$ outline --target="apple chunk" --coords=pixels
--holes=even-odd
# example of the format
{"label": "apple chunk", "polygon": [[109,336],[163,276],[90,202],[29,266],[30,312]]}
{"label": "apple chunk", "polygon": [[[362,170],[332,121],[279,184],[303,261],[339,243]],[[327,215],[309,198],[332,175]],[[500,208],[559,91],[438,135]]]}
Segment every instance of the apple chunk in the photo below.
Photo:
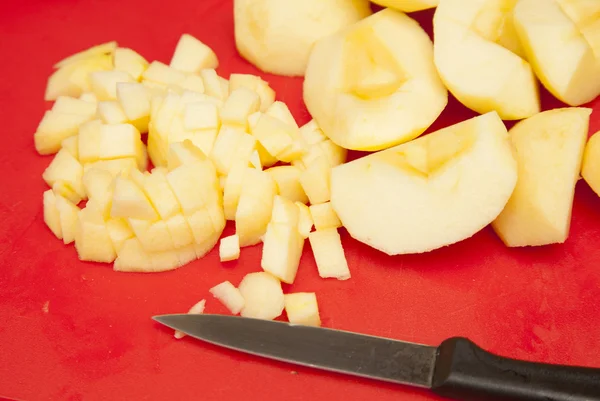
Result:
{"label": "apple chunk", "polygon": [[290,323],[314,326],[320,326],[321,322],[319,314],[317,299],[315,293],[293,293],[284,295],[284,303],[287,316]]}
{"label": "apple chunk", "polygon": [[507,246],[533,246],[564,242],[568,238],[575,187],[579,176],[588,130],[591,109],[581,108],[565,108],[546,111],[521,122],[513,127],[509,133],[517,154],[518,168],[518,181],[515,189],[504,210],[493,223],[493,228]]}
{"label": "apple chunk", "polygon": [[270,320],[280,316],[284,308],[284,295],[279,280],[270,274],[265,272],[248,273],[239,284],[238,288],[246,303],[241,310],[241,316],[246,317]]}
{"label": "apple chunk", "polygon": [[427,34],[416,21],[402,13],[387,8],[367,18],[316,43],[310,56],[304,83],[304,100],[310,113],[329,138],[338,145],[347,149],[360,150],[379,150],[408,141],[422,134],[437,118],[447,104],[447,91],[440,79],[434,65],[432,43]]}
{"label": "apple chunk", "polygon": [[600,196],[600,130],[590,138],[585,148],[583,161],[581,175],[594,191],[594,192]]}
{"label": "apple chunk", "polygon": [[514,24],[526,55],[539,79],[552,94],[565,103],[572,106],[579,106],[592,100],[600,94],[600,22],[600,2],[593,0],[520,0],[514,8]]}
{"label": "apple chunk", "polygon": [[233,315],[238,314],[244,306],[245,304],[244,298],[238,288],[234,287],[229,281],[225,281],[210,289],[210,293],[224,305],[228,308]]}
{"label": "apple chunk", "polygon": [[452,94],[464,105],[482,114],[495,110],[504,120],[514,120],[529,117],[541,111],[536,78],[529,63],[522,58],[523,52],[516,34],[512,16],[515,0],[492,0],[488,1],[470,0],[441,0],[434,17],[434,49],[435,63],[441,78]]}
{"label": "apple chunk", "polygon": [[390,255],[425,252],[466,239],[480,230],[496,218],[505,206],[515,187],[517,179],[517,166],[505,126],[496,113],[492,112],[443,129],[411,142],[380,152],[376,153],[334,168],[331,177],[331,203],[343,225],[354,238]]}

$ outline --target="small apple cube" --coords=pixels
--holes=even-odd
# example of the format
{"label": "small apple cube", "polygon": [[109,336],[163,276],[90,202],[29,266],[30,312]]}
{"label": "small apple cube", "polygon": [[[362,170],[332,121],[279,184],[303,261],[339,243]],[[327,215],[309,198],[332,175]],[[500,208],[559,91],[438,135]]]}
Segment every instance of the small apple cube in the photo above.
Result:
{"label": "small apple cube", "polygon": [[300,234],[298,230],[297,218],[298,210],[292,202],[291,205],[296,213],[296,222],[281,223],[273,222],[269,223],[263,240],[264,246],[261,261],[261,266],[263,270],[273,275],[285,283],[292,284],[295,279],[299,265],[305,240]]}
{"label": "small apple cube", "polygon": [[[189,225],[185,217],[181,214],[177,214],[165,220],[166,225],[169,232],[171,236],[174,247],[177,249],[187,246],[194,243],[194,239],[193,234]],[[195,252],[194,254],[194,260],[195,258]]]}
{"label": "small apple cube", "polygon": [[183,34],[180,38],[171,61],[170,66],[178,70],[190,73],[197,73],[206,68],[217,68],[219,64],[216,54],[212,50],[211,48],[189,34]]}
{"label": "small apple cube", "polygon": [[51,187],[57,182],[60,181],[68,185],[82,198],[84,198],[86,194],[83,185],[83,167],[75,157],[65,149],[61,149],[55,156],[50,164],[45,170],[42,177],[47,184]]}
{"label": "small apple cube", "polygon": [[34,137],[35,147],[39,154],[45,155],[55,153],[59,151],[63,140],[77,134],[80,125],[90,120],[89,116],[75,114],[59,113],[50,110],[45,113],[35,132]]}
{"label": "small apple cube", "polygon": [[159,217],[156,211],[140,187],[130,180],[122,177],[116,177],[114,185],[113,196],[110,215],[113,218],[129,218],[147,220],[153,221],[158,220]]}
{"label": "small apple cube", "polygon": [[294,202],[298,201],[305,204],[308,202],[308,198],[300,182],[300,178],[302,174],[302,170],[298,167],[294,166],[276,166],[266,170],[276,182],[279,190],[279,194]]}
{"label": "small apple cube", "polygon": [[[205,307],[205,300],[203,299],[197,303],[190,308],[188,312],[188,314],[203,314]],[[180,339],[186,336],[183,332],[176,330],[174,336],[176,339]]]}
{"label": "small apple cube", "polygon": [[280,195],[275,195],[273,202],[273,206],[271,218],[270,222],[272,223],[287,224],[292,226],[297,227],[299,222],[299,210],[297,206],[290,200]]}
{"label": "small apple cube", "polygon": [[283,102],[279,101],[276,101],[266,110],[265,114],[275,118],[286,124],[294,127],[299,128],[297,123],[287,105]]}
{"label": "small apple cube", "polygon": [[95,206],[93,202],[89,201],[84,209],[79,212],[79,225],[76,233],[75,244],[78,254],[80,260],[109,263],[113,261],[116,257],[116,253],[102,214]]}
{"label": "small apple cube", "polygon": [[55,196],[56,202],[56,207],[59,213],[63,244],[71,244],[75,239],[77,231],[79,227],[78,222],[78,218],[80,209],[73,203],[67,199],[59,195]]}
{"label": "small apple cube", "polygon": [[117,48],[114,52],[113,58],[114,70],[123,71],[127,73],[136,81],[140,80],[144,71],[147,69],[149,64],[147,60],[139,54],[133,50],[128,48]]}
{"label": "small apple cube", "polygon": [[247,168],[236,212],[235,219],[236,233],[239,235],[241,247],[254,245],[260,242],[262,237],[265,233],[272,214],[273,204],[273,199],[276,194],[276,184],[267,173],[251,168]]}
{"label": "small apple cube", "polygon": [[75,135],[65,139],[61,142],[61,149],[64,149],[70,153],[75,159],[79,159],[78,150],[78,135]]}
{"label": "small apple cube", "polygon": [[284,305],[287,316],[290,323],[311,326],[320,326],[321,322],[319,314],[317,299],[315,293],[293,293],[284,295]]}
{"label": "small apple cube", "polygon": [[196,147],[201,150],[203,154],[208,155],[212,154],[212,149],[214,148],[214,144],[218,135],[219,131],[218,129],[211,129],[209,130],[198,130],[192,131],[192,134],[189,139],[193,144]]}
{"label": "small apple cube", "polygon": [[55,182],[52,186],[52,190],[56,196],[62,196],[70,201],[75,204],[79,204],[84,198],[74,190],[70,184],[60,180]]}
{"label": "small apple cube", "polygon": [[127,240],[136,236],[125,219],[110,219],[106,222],[106,226],[115,251],[119,254],[120,250],[125,242]]}
{"label": "small apple cube", "polygon": [[164,220],[160,220],[153,222],[146,220],[133,219],[131,218],[127,220],[132,230],[144,248],[149,252],[161,252],[175,249],[171,235]]}
{"label": "small apple cube", "polygon": [[169,146],[168,161],[167,160],[168,169],[172,170],[182,165],[191,165],[206,161],[206,157],[204,153],[189,140],[184,140],[184,141],[173,143]]}
{"label": "small apple cube", "polygon": [[600,132],[597,132],[589,138],[585,148],[583,159],[581,174],[584,179],[596,194],[600,195]]}
{"label": "small apple cube", "polygon": [[189,215],[197,210],[208,206],[215,205],[221,206],[222,202],[216,172],[211,162],[208,161],[191,165],[182,165],[171,171],[167,175],[167,180],[181,207],[184,214]]}
{"label": "small apple cube", "polygon": [[339,280],[345,280],[351,277],[350,273],[341,242],[340,236],[336,228],[331,228],[324,230],[311,232],[308,236],[317,266],[320,277],[325,278],[336,278]]}
{"label": "small apple cube", "polygon": [[158,61],[153,61],[144,72],[142,75],[143,80],[161,84],[166,86],[173,85],[179,85],[184,82],[186,78],[186,74],[182,72],[170,67],[165,64]]}
{"label": "small apple cube", "polygon": [[88,163],[97,161],[99,158],[100,136],[101,127],[103,125],[101,120],[92,120],[81,125],[79,129],[78,142],[78,152],[80,163]]}
{"label": "small apple cube", "polygon": [[121,105],[118,101],[114,100],[108,101],[102,101],[98,103],[98,117],[106,124],[121,124],[126,123],[128,119]]}
{"label": "small apple cube", "polygon": [[183,125],[186,130],[196,130],[219,129],[220,125],[219,111],[218,107],[214,103],[206,102],[196,102],[187,104],[184,109],[183,120]]}
{"label": "small apple cube", "polygon": [[240,254],[240,248],[239,239],[238,235],[232,235],[221,239],[219,249],[220,261],[225,262],[235,260],[239,258]]}
{"label": "small apple cube", "polygon": [[200,76],[202,77],[204,84],[205,91],[204,93],[209,96],[214,97],[221,100],[225,100],[228,96],[228,92],[224,90],[220,78],[214,69],[202,69],[200,72]]}
{"label": "small apple cube", "polygon": [[147,132],[150,113],[150,97],[145,87],[136,82],[134,83],[121,83],[117,84],[117,98],[120,103],[127,118],[140,132]]}
{"label": "small apple cube", "polygon": [[303,171],[300,177],[300,182],[311,204],[318,204],[328,202],[331,196],[330,191],[330,186],[331,168],[328,161],[322,157],[316,160]]}
{"label": "small apple cube", "polygon": [[141,140],[140,132],[131,124],[115,124],[113,125],[101,125],[99,133],[99,142],[98,155],[100,159],[113,159],[134,157],[138,162],[139,169],[145,169],[146,156],[144,146]]}
{"label": "small apple cube", "polygon": [[326,202],[321,204],[314,204],[310,206],[310,210],[312,219],[316,230],[324,230],[330,228],[337,228],[342,226],[342,224],[332,207],[331,202]]}
{"label": "small apple cube", "polygon": [[256,139],[249,134],[245,133],[243,129],[223,126],[220,130],[211,152],[210,157],[220,175],[227,175],[235,161],[243,161],[248,162],[256,146]]}
{"label": "small apple cube", "polygon": [[144,178],[143,189],[150,201],[155,207],[160,217],[165,220],[181,212],[181,208],[179,203],[167,180],[167,174],[161,171],[153,171],[152,173]]}
{"label": "small apple cube", "polygon": [[254,125],[250,124],[250,130],[252,134],[269,153],[278,159],[285,162],[290,162],[301,157],[304,153],[304,149],[296,143],[296,138],[300,136],[294,126],[287,124],[276,118],[262,113]]}
{"label": "small apple cube", "polygon": [[117,83],[124,82],[134,82],[134,79],[126,72],[113,70],[111,71],[99,71],[91,73],[89,77],[93,92],[99,100],[117,100]]}
{"label": "small apple cube", "polygon": [[295,204],[299,210],[299,216],[298,229],[303,238],[308,238],[313,226],[313,222],[312,217],[310,210],[308,206],[300,202],[295,202]]}
{"label": "small apple cube", "polygon": [[284,296],[280,282],[277,278],[266,272],[248,273],[242,280],[238,287],[241,294],[244,299],[245,303],[240,313],[242,317],[255,318],[268,320],[272,320],[281,315],[284,308]]}
{"label": "small apple cube", "polygon": [[193,74],[189,74],[183,82],[179,86],[185,91],[189,91],[198,93],[203,94],[205,90],[204,87],[204,83],[202,79],[199,75]]}
{"label": "small apple cube", "polygon": [[43,211],[44,221],[49,228],[55,236],[59,239],[63,238],[61,225],[60,214],[56,204],[56,196],[51,188],[43,193]]}
{"label": "small apple cube", "polygon": [[236,315],[240,313],[245,304],[245,301],[239,289],[232,285],[228,280],[217,285],[208,291],[225,306],[232,314]]}
{"label": "small apple cube", "polygon": [[255,92],[244,87],[241,87],[231,92],[230,96],[225,101],[220,113],[221,120],[224,125],[238,126],[246,130],[248,125],[248,116],[258,111],[260,107],[260,97]]}
{"label": "small apple cube", "polygon": [[83,176],[83,185],[87,194],[89,199],[95,202],[105,219],[109,218],[112,203],[114,178],[109,171],[96,168],[86,170]]}
{"label": "small apple cube", "polygon": [[96,104],[84,101],[80,99],[67,96],[59,96],[52,107],[52,111],[57,113],[74,114],[88,117],[89,119],[93,118],[96,113]]}
{"label": "small apple cube", "polygon": [[230,82],[230,91],[232,92],[239,88],[244,87],[257,93],[261,100],[260,111],[266,111],[275,100],[275,93],[266,81],[255,75],[234,73],[230,75],[229,84]]}

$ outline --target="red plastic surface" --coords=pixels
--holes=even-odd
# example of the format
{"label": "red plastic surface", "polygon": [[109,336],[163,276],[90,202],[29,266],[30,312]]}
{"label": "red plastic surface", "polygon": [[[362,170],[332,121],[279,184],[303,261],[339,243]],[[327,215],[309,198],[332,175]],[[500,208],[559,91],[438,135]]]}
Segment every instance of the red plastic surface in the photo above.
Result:
{"label": "red plastic surface", "polygon": [[[199,299],[207,298],[207,313],[225,313],[225,309],[207,292],[210,287],[226,279],[237,285],[245,273],[259,270],[261,246],[244,249],[237,263],[222,265],[215,250],[203,259],[173,272],[147,275],[115,273],[109,265],[79,262],[72,246],[63,246],[42,223],[42,193],[46,188],[40,176],[51,159],[36,155],[31,138],[46,106],[42,100],[47,77],[54,62],[79,50],[113,39],[152,60],[168,62],[180,34],[190,32],[215,49],[221,62],[219,73],[258,72],[235,53],[231,1],[204,0],[50,1],[11,2],[0,15],[0,45],[2,60],[0,79],[0,118],[3,138],[0,159],[0,396],[29,400],[231,400],[235,399],[286,400],[332,399],[359,400],[434,400],[438,398],[424,391],[302,368],[229,351],[189,339],[175,340],[170,331],[149,319],[154,314],[184,312]],[[600,366],[600,200],[582,180],[577,186],[570,239],[565,244],[531,249],[506,249],[489,228],[459,244],[423,255],[388,257],[342,235],[353,278],[345,282],[319,279],[308,244],[296,282],[285,291],[317,291],[324,326],[436,345],[448,336],[467,336],[485,348],[503,355],[544,362]],[[264,75],[302,124],[309,118],[301,100],[301,80]],[[473,116],[453,99],[433,129]],[[600,129],[600,101],[594,103],[591,132]],[[431,27],[431,11],[417,15],[426,27]],[[544,108],[561,105],[544,93]]]}

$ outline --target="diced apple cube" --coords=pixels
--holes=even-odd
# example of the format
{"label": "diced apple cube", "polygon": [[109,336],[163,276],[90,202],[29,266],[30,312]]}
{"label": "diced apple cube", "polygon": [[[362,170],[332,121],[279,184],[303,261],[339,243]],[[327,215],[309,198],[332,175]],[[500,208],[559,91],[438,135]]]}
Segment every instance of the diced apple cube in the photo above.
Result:
{"label": "diced apple cube", "polygon": [[265,272],[248,273],[240,283],[238,288],[245,302],[244,306],[241,310],[240,314],[244,317],[271,320],[281,315],[284,308],[284,295],[279,280],[270,274]]}
{"label": "diced apple cube", "polygon": [[91,73],[89,77],[93,92],[99,100],[117,100],[117,83],[124,82],[134,82],[134,79],[126,72],[112,70],[114,71],[99,71]]}
{"label": "diced apple cube", "polygon": [[61,144],[61,148],[64,149],[70,153],[75,159],[79,159],[78,150],[78,135],[75,135],[70,137],[63,140]]}
{"label": "diced apple cube", "polygon": [[120,250],[125,242],[127,240],[134,237],[134,233],[128,224],[125,219],[110,219],[106,222],[106,226],[115,251],[119,254]]}
{"label": "diced apple cube", "polygon": [[111,210],[110,214],[112,218],[129,218],[155,221],[159,218],[158,214],[142,190],[131,180],[121,177],[116,177],[115,180]]}
{"label": "diced apple cube", "polygon": [[49,228],[55,236],[59,239],[63,239],[61,225],[60,214],[56,204],[56,196],[51,188],[43,193],[43,209],[44,221]]}
{"label": "diced apple cube", "polygon": [[284,301],[285,309],[289,322],[293,324],[307,325],[310,326],[320,326],[321,322],[319,314],[317,299],[315,293],[293,293],[284,295]]}
{"label": "diced apple cube", "polygon": [[100,135],[102,124],[101,120],[93,120],[81,125],[79,129],[78,149],[79,159],[81,163],[95,162],[99,159]]}
{"label": "diced apple cube", "polygon": [[117,84],[117,98],[119,101],[128,120],[141,132],[147,132],[150,113],[150,97],[145,87],[136,82],[134,83],[121,83]]}
{"label": "diced apple cube", "polygon": [[232,285],[229,281],[225,281],[215,286],[208,291],[217,299],[234,315],[238,314],[245,305],[245,301],[238,288]]}
{"label": "diced apple cube", "polygon": [[102,101],[98,103],[98,115],[102,120],[106,124],[121,124],[126,123],[128,119],[124,111],[119,102],[115,100],[109,101]]}
{"label": "diced apple cube", "polygon": [[88,196],[88,198],[95,202],[105,219],[109,217],[112,201],[114,176],[109,172],[105,170],[96,168],[86,170],[83,176],[83,185]]}
{"label": "diced apple cube", "polygon": [[76,234],[79,227],[78,222],[78,216],[80,209],[73,203],[67,199],[57,194],[56,199],[56,207],[59,213],[62,236],[64,244],[71,244],[75,239]]}
{"label": "diced apple cube", "polygon": [[160,171],[152,171],[154,172],[144,178],[143,190],[148,197],[150,201],[154,206],[159,215],[163,219],[167,219],[181,212],[181,207],[167,180],[166,174]]}
{"label": "diced apple cube", "polygon": [[171,235],[164,220],[160,220],[153,222],[146,220],[133,219],[131,218],[127,220],[132,230],[140,241],[144,249],[149,252],[162,252],[175,249]]}
{"label": "diced apple cube", "polygon": [[206,45],[189,34],[183,34],[180,38],[171,61],[170,66],[178,70],[191,73],[197,73],[206,68],[218,68],[218,60],[216,54]]}
{"label": "diced apple cube", "polygon": [[308,202],[308,198],[300,182],[300,178],[302,171],[299,167],[293,166],[278,166],[267,169],[266,171],[270,174],[277,184],[279,194],[294,202],[298,201],[305,204]]}
{"label": "diced apple cube", "polygon": [[309,207],[301,202],[295,202],[295,203],[299,210],[299,216],[298,229],[303,238],[308,238],[313,226],[313,222]]}
{"label": "diced apple cube", "polygon": [[117,47],[117,41],[111,41],[109,42],[103,43],[84,50],[71,55],[63,59],[56,63],[53,67],[57,69],[73,63],[103,55],[110,55],[114,52]]}
{"label": "diced apple cube", "polygon": [[[188,314],[203,314],[205,307],[205,300],[203,299],[197,303],[190,308],[188,312]],[[180,339],[184,337],[185,337],[185,333],[184,333],[180,331],[176,330],[174,336],[176,339]]]}
{"label": "diced apple cube", "polygon": [[269,84],[257,76],[249,74],[241,74],[235,73],[230,75],[230,91],[234,91],[240,87],[244,87],[257,93],[261,100],[260,111],[266,111],[275,100],[275,94],[274,89],[270,88]]}
{"label": "diced apple cube", "polygon": [[39,125],[34,135],[35,148],[39,153],[43,155],[55,153],[60,149],[62,141],[67,138],[77,134],[80,125],[90,120],[90,117],[76,114],[57,113],[51,110],[46,112]]}
{"label": "diced apple cube", "polygon": [[209,130],[198,130],[192,131],[192,134],[189,139],[193,144],[196,147],[201,150],[203,154],[208,155],[212,154],[212,149],[214,148],[214,144],[218,135],[219,129],[211,129]]}
{"label": "diced apple cube", "polygon": [[257,244],[261,241],[261,237],[265,234],[267,226],[271,218],[273,206],[273,199],[276,194],[276,185],[272,178],[267,173],[248,167],[245,176],[236,212],[235,218],[236,232],[240,238],[240,247],[249,246]]}
{"label": "diced apple cube", "polygon": [[189,215],[200,209],[216,203],[220,205],[219,198],[218,180],[215,172],[208,163],[199,163],[194,165],[182,165],[171,171],[167,175],[167,180],[181,207],[184,214]]}
{"label": "diced apple cube", "polygon": [[214,103],[204,102],[193,102],[195,103],[190,103],[185,106],[183,118],[183,124],[186,130],[194,130],[217,129],[220,127],[219,109]]}
{"label": "diced apple cube", "polygon": [[230,95],[225,102],[220,112],[220,116],[223,124],[242,127],[245,131],[248,126],[248,116],[258,111],[260,107],[260,98],[255,92],[244,87],[240,87],[232,91]]}
{"label": "diced apple cube", "polygon": [[297,206],[290,200],[280,195],[276,195],[274,198],[273,203],[272,213],[270,222],[272,223],[287,224],[298,228],[299,218],[299,210]]}
{"label": "diced apple cube", "polygon": [[311,216],[315,226],[315,230],[324,230],[330,228],[337,228],[342,226],[341,222],[332,207],[331,202],[324,202],[326,203],[310,205]]}
{"label": "diced apple cube", "polygon": [[83,198],[86,194],[84,189],[82,180],[83,176],[83,167],[75,157],[65,149],[61,149],[56,155],[50,164],[43,173],[42,177],[47,184],[52,187],[56,181],[61,181],[67,184],[79,195]]}
{"label": "diced apple cube", "polygon": [[345,280],[351,277],[350,273],[341,242],[340,236],[336,228],[331,228],[324,230],[311,232],[308,236],[317,266],[320,277],[325,278],[336,278],[339,280]]}
{"label": "diced apple cube", "polygon": [[296,143],[296,138],[300,136],[297,132],[297,128],[285,123],[278,119],[268,115],[262,114],[254,126],[250,125],[250,131],[267,151],[281,161],[288,162],[298,159],[303,155],[305,150]]}
{"label": "diced apple cube", "polygon": [[134,80],[139,81],[142,76],[143,72],[147,69],[149,64],[147,60],[139,54],[133,50],[128,48],[117,48],[114,52],[113,60],[114,64],[114,70],[123,71],[129,74]]}
{"label": "diced apple cube", "polygon": [[221,239],[219,249],[220,261],[223,262],[235,260],[239,258],[240,254],[240,248],[239,239],[238,235],[232,235]]}
{"label": "diced apple cube", "polygon": [[114,247],[104,220],[100,212],[95,206],[93,202],[89,201],[84,209],[79,212],[79,226],[76,233],[75,244],[80,260],[109,263],[115,259],[116,255]]}
{"label": "diced apple cube", "polygon": [[139,160],[143,154],[143,145],[140,133],[132,124],[115,124],[113,125],[101,125],[99,133],[99,145],[98,154],[100,159],[112,159],[133,157]]}
{"label": "diced apple cube", "polygon": [[311,204],[318,204],[328,202],[330,199],[330,184],[331,168],[328,162],[322,157],[315,161],[303,171],[300,177],[300,182]]}
{"label": "diced apple cube", "polygon": [[298,125],[287,105],[283,102],[279,101],[275,101],[266,111],[265,114],[275,118],[279,120],[288,125],[298,128]]}
{"label": "diced apple cube", "polygon": [[[173,244],[176,249],[184,247],[194,243],[194,239],[193,234],[185,217],[181,214],[177,214],[165,220],[167,228],[171,236]],[[194,260],[195,258],[195,252],[194,254]]]}
{"label": "diced apple cube", "polygon": [[186,78],[186,74],[182,72],[170,67],[165,64],[158,61],[153,61],[144,72],[142,75],[143,80],[161,84],[166,86],[173,85],[179,85],[184,82]]}
{"label": "diced apple cube", "polygon": [[67,96],[59,96],[52,107],[52,111],[57,113],[74,114],[88,117],[90,120],[95,115],[96,111],[96,104],[88,102],[75,98]]}
{"label": "diced apple cube", "polygon": [[294,282],[299,265],[305,239],[301,236],[298,230],[297,217],[298,213],[297,208],[292,202],[291,207],[296,211],[296,221],[292,221],[287,223],[280,223],[272,221],[268,225],[263,242],[263,251],[261,261],[261,266],[263,270],[270,273],[284,282],[290,284]]}
{"label": "diced apple cube", "polygon": [[219,173],[226,176],[236,160],[248,162],[255,148],[256,142],[255,138],[245,132],[241,129],[223,126],[220,130],[213,147],[210,157]]}
{"label": "diced apple cube", "polygon": [[200,75],[204,81],[205,94],[216,98],[221,100],[225,100],[228,96],[228,92],[224,91],[220,78],[214,69],[204,69],[200,71]]}
{"label": "diced apple cube", "polygon": [[199,75],[193,74],[189,74],[183,82],[179,86],[186,91],[190,91],[199,93],[203,94],[205,90],[204,87],[204,83],[202,79]]}
{"label": "diced apple cube", "polygon": [[52,186],[52,190],[56,196],[61,196],[67,199],[73,203],[77,204],[83,200],[83,198],[80,194],[75,191],[71,185],[63,181],[60,180],[55,182]]}

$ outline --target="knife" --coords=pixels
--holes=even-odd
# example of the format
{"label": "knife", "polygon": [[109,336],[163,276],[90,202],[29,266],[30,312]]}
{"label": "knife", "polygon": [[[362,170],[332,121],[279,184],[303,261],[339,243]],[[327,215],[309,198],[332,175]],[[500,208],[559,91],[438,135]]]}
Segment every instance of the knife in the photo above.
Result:
{"label": "knife", "polygon": [[555,365],[522,361],[498,356],[483,350],[467,338],[456,337],[445,340],[437,347],[338,330],[232,316],[206,314],[202,315],[175,314],[154,316],[153,319],[173,329],[181,331],[193,337],[213,344],[267,358],[325,370],[429,389],[441,396],[464,401],[520,400],[527,401],[587,401],[600,400],[600,369],[585,367]]}

